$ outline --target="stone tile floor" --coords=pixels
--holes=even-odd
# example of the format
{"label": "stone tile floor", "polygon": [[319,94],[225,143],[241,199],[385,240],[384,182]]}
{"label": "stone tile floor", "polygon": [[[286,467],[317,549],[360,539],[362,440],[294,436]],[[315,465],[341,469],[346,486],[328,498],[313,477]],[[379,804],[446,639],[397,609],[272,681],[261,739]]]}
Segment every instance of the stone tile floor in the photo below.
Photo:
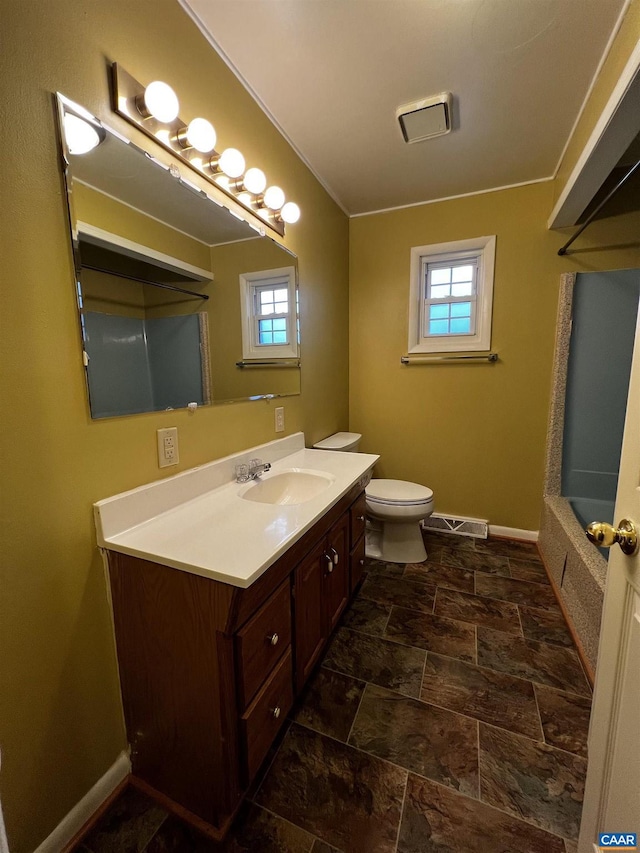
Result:
{"label": "stone tile floor", "polygon": [[288,720],[275,755],[225,843],[215,845],[131,787],[126,790],[80,846],[81,853],[425,853],[574,853],[581,815],[591,691],[534,545],[500,540],[482,541],[442,534],[425,534],[428,561],[404,566],[368,560],[366,578],[337,631],[322,662]]}

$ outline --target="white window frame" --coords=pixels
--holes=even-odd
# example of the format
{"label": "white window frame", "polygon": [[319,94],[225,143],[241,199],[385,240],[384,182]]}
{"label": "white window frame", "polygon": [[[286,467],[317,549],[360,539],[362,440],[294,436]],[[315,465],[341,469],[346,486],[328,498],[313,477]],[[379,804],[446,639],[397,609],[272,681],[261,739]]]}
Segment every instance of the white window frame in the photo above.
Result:
{"label": "white window frame", "polygon": [[[241,309],[243,360],[263,360],[297,358],[299,352],[297,326],[296,277],[296,267],[288,267],[244,273],[239,276]],[[274,287],[287,286],[289,311],[286,315],[289,340],[287,344],[258,344],[255,304],[255,295],[257,290],[268,286],[273,283]],[[273,315],[279,317],[284,315]]]}
{"label": "white window frame", "polygon": [[[475,352],[488,351],[491,346],[492,309],[496,236],[492,235],[472,239],[415,247],[411,248],[411,258],[408,354],[459,352]],[[426,298],[424,272],[428,264],[459,262],[470,258],[477,259],[475,307],[476,333],[456,335],[426,335],[426,312],[429,302]],[[446,301],[470,301],[468,297],[458,299],[454,298]],[[472,303],[472,317],[474,308]]]}

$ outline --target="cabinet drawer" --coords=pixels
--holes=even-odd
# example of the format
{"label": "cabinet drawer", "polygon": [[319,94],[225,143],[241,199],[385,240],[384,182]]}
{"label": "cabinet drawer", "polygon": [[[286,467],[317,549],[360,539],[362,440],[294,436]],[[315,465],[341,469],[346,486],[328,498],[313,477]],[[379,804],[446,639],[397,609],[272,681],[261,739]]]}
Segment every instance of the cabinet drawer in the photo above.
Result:
{"label": "cabinet drawer", "polygon": [[238,632],[236,636],[236,646],[238,666],[238,690],[241,710],[248,705],[273,667],[291,642],[291,617],[290,582],[288,578],[273,595]]}
{"label": "cabinet drawer", "polygon": [[241,719],[241,729],[244,740],[246,763],[247,783],[253,778],[269,749],[280,727],[284,721],[293,703],[293,681],[291,648],[287,648],[286,653]]}
{"label": "cabinet drawer", "polygon": [[352,594],[360,581],[364,570],[365,560],[365,537],[361,537],[354,549],[350,558],[350,591]]}
{"label": "cabinet drawer", "polygon": [[350,542],[352,549],[360,537],[364,534],[365,530],[366,498],[364,492],[355,502],[350,509]]}

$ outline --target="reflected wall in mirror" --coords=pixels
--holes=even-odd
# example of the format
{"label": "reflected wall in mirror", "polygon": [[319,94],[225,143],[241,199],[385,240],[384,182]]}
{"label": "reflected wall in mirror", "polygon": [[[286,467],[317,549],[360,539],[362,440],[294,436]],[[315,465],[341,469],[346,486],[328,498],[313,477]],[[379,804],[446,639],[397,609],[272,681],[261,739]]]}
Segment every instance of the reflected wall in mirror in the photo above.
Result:
{"label": "reflected wall in mirror", "polygon": [[[98,129],[102,141],[88,153],[71,153],[63,140],[68,203],[77,272],[78,300],[91,413],[93,419],[183,407],[191,403],[204,404],[300,394],[297,306],[297,261],[292,255],[187,181],[172,167],[167,169],[136,145],[89,116]],[[288,349],[296,358],[278,357],[284,350],[263,334],[251,360],[243,359],[243,327],[241,278],[257,272],[279,271],[289,268],[294,283],[291,320],[286,324]],[[274,308],[266,326],[283,328],[283,321]],[[57,97],[62,126],[68,100]]]}

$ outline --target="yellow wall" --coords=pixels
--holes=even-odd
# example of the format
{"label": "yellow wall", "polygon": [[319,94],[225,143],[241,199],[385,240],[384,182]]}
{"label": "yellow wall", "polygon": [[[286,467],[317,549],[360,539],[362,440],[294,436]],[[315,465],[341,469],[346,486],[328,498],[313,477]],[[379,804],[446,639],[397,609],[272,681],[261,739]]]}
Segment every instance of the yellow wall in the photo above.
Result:
{"label": "yellow wall", "polygon": [[575,128],[559,167],[554,184],[554,192],[553,203],[557,201],[580,157],[584,148],[618,81],[624,68],[640,38],[640,0],[631,0],[631,2],[580,118]]}
{"label": "yellow wall", "polygon": [[[538,529],[560,272],[640,266],[637,235],[640,231],[640,214],[630,214],[592,224],[580,239],[581,252],[561,259],[556,253],[565,236],[547,231],[546,222],[552,204],[552,182],[544,183],[352,219],[350,231],[350,428],[363,434],[363,450],[382,454],[375,476],[407,479],[426,484],[434,490],[436,512],[487,518],[493,524],[524,529]],[[497,364],[402,366],[399,358],[407,352],[410,247],[489,235],[497,234],[492,345],[501,358]],[[621,245],[633,242],[637,248],[601,250],[597,247]]]}
{"label": "yellow wall", "polygon": [[84,222],[173,257],[178,258],[201,269],[210,270],[210,247],[184,233],[92,188],[74,181],[72,191],[72,200],[73,210],[77,221]]}
{"label": "yellow wall", "polygon": [[215,123],[222,146],[236,145],[302,206],[301,222],[290,228],[286,243],[299,257],[304,362],[301,396],[285,400],[287,433],[302,428],[311,442],[347,425],[348,231],[346,219],[173,0],[48,0],[2,0],[2,77],[3,128],[12,133],[3,146],[3,202],[10,215],[2,233],[2,329],[0,337],[4,439],[2,465],[3,568],[0,583],[0,742],[2,750],[0,793],[13,853],[32,851],[110,766],[125,745],[105,581],[95,542],[91,505],[96,500],[177,471],[157,468],[155,432],[159,427],[178,426],[182,469],[273,438],[273,405],[264,402],[212,407],[194,414],[178,411],[91,422],[86,399],[62,181],[59,167],[51,92],[59,90],[110,123],[107,61],[118,61],[142,82],[163,77],[178,90],[184,117],[205,114]]}

